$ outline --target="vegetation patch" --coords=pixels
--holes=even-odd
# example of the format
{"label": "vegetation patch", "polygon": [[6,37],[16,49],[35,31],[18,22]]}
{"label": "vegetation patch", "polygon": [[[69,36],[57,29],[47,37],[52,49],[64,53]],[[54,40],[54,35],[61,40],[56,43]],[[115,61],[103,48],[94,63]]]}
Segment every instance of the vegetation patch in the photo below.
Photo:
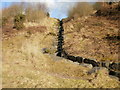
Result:
{"label": "vegetation patch", "polygon": [[45,55],[45,53],[48,54],[46,53],[50,54],[53,54],[57,51],[55,49],[51,48],[43,48],[42,51]]}
{"label": "vegetation patch", "polygon": [[52,32],[51,32],[46,35],[49,35],[56,36],[56,34]]}
{"label": "vegetation patch", "polygon": [[74,18],[78,17],[87,16],[91,14],[92,14],[93,10],[92,4],[91,6],[89,3],[85,2],[80,2],[75,5],[77,6],[75,6],[70,10],[69,11],[69,17],[74,17]]}
{"label": "vegetation patch", "polygon": [[22,29],[24,28],[24,24],[23,24],[25,20],[25,15],[21,14],[19,14],[15,16],[14,21],[14,28],[19,29],[17,30]]}
{"label": "vegetation patch", "polygon": [[101,26],[105,25],[101,22],[96,22],[91,25],[95,26]]}
{"label": "vegetation patch", "polygon": [[75,31],[79,32],[84,26],[84,25],[78,22],[79,23],[77,23],[74,25],[75,29]]}
{"label": "vegetation patch", "polygon": [[5,17],[2,17],[2,20],[0,26],[4,27],[7,23],[8,21],[9,20]]}

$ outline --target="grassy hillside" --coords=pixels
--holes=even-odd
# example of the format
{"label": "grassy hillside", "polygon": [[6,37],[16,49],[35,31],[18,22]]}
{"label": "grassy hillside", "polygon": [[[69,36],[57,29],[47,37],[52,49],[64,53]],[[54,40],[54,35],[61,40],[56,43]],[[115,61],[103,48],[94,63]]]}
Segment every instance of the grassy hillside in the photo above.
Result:
{"label": "grassy hillside", "polygon": [[[0,53],[2,56],[2,76],[0,73],[0,78],[2,78],[2,87],[5,88],[120,88],[120,82],[118,78],[113,76],[110,76],[107,68],[99,67],[92,67],[92,65],[83,63],[80,64],[75,62],[70,61],[61,57],[57,57],[56,54],[58,42],[58,36],[60,24],[58,19],[50,18],[49,16],[45,16],[42,20],[37,19],[34,16],[34,19],[39,21],[35,22],[32,18],[28,18],[33,21],[29,21],[24,22],[25,28],[18,30],[13,27],[13,19],[8,20],[8,21],[2,29],[0,29],[3,32],[0,32],[2,44],[2,53]],[[119,29],[118,24],[118,20],[115,19],[113,20],[104,16],[95,16],[79,17],[75,15],[76,18],[72,17],[67,18],[63,20],[64,36],[63,34],[64,39],[64,43],[63,47],[66,52],[71,55],[76,56],[80,56],[84,58],[95,59],[99,61],[118,62],[118,49],[120,41],[120,37],[118,34]],[[31,10],[29,7],[27,11]],[[1,60],[0,63],[1,65]],[[1,66],[0,69],[1,71]]]}
{"label": "grassy hillside", "polygon": [[120,40],[118,34],[119,29],[118,22],[119,21],[109,20],[104,17],[88,16],[90,17],[85,17],[72,20],[69,21],[64,23],[64,39],[65,43],[64,44],[64,48],[69,54],[77,56],[81,56],[87,58],[96,59],[98,61],[118,61],[118,49]]}
{"label": "grassy hillside", "polygon": [[[57,36],[56,36],[58,29],[57,30],[58,24],[58,20],[50,18],[49,19],[50,23],[43,26],[31,27],[28,28],[23,30],[17,31],[19,30],[12,30],[6,31],[8,30],[3,29],[3,42],[2,40],[3,46],[2,50],[3,52],[3,62],[2,67],[3,65],[2,74],[2,82],[3,88],[29,88],[27,87],[36,88],[86,88],[107,87],[112,88],[119,87],[119,82],[117,78],[112,77],[108,75],[108,73],[107,69],[103,68],[102,68],[98,71],[89,75],[86,73],[92,69],[89,67],[81,66],[77,64],[59,57],[55,57],[56,46]],[[49,49],[49,50],[48,54],[43,54],[43,48],[45,48]],[[54,35],[52,34],[50,33],[54,33]]]}
{"label": "grassy hillside", "polygon": [[63,23],[64,30],[64,34],[65,38],[64,41],[65,41],[64,45],[64,49],[70,54],[76,56],[81,56],[87,58],[94,59],[98,61],[118,62],[119,62],[119,55],[118,57],[119,52],[118,50],[120,41],[119,28],[119,20],[120,12],[119,7],[120,9],[119,1],[117,4],[117,2],[115,3],[111,3],[113,4],[107,3],[96,3],[95,5],[99,4],[100,6],[95,13],[95,14],[87,16],[75,18],[70,18],[63,19],[64,25]]}

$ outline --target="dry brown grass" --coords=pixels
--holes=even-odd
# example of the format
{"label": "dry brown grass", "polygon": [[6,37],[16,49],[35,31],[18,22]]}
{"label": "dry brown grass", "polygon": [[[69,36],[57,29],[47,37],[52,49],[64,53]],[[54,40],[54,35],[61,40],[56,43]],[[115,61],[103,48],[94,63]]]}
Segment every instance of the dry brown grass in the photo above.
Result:
{"label": "dry brown grass", "polygon": [[[88,76],[86,72],[91,69],[87,67],[80,66],[77,64],[73,64],[75,63],[66,60],[62,58],[57,57],[53,54],[43,54],[41,50],[43,48],[51,48],[56,49],[53,45],[53,44],[57,39],[57,37],[52,35],[48,35],[50,32],[55,33],[57,33],[57,30],[54,25],[58,25],[57,24],[58,21],[54,19],[49,26],[45,25],[43,30],[45,30],[45,32],[38,32],[42,30],[41,26],[37,28],[33,27],[30,29],[29,30],[30,31],[28,34],[28,30],[25,30],[18,32],[14,36],[14,31],[11,36],[10,38],[9,35],[3,39],[2,44],[3,42],[3,49],[2,47],[3,55],[3,68],[2,72],[3,74],[2,79],[3,81],[2,82],[3,88],[86,88],[105,87],[113,88],[115,87],[119,87],[119,84],[117,79],[111,78],[106,74],[107,78],[106,79],[104,78],[98,77],[100,82],[97,83],[101,83],[102,81],[102,85],[94,85],[94,82],[96,83],[95,74],[89,75]],[[93,82],[93,83],[88,80],[92,78],[95,81]],[[109,81],[110,84],[107,83],[109,82],[104,82],[103,78],[104,79],[107,81]],[[102,76],[101,73],[100,76]]]}
{"label": "dry brown grass", "polygon": [[[65,23],[64,24],[65,43],[64,46],[65,50],[69,53],[76,56],[81,56],[87,58],[96,59],[98,61],[118,61],[118,47],[119,40],[111,40],[103,39],[108,36],[106,35],[114,36],[118,36],[118,32],[119,30],[117,21],[115,21],[107,20],[106,18],[98,17],[98,18],[93,16],[86,18],[79,18],[75,20]],[[79,28],[80,27],[82,28]]]}

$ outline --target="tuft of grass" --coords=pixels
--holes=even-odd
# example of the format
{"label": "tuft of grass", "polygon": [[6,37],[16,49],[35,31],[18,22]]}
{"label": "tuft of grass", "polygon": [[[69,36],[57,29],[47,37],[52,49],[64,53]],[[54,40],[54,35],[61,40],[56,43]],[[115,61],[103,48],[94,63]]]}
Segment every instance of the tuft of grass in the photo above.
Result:
{"label": "tuft of grass", "polygon": [[46,35],[49,35],[55,36],[57,35],[53,32],[51,32]]}
{"label": "tuft of grass", "polygon": [[91,25],[95,26],[103,26],[103,23],[101,22],[96,22]]}
{"label": "tuft of grass", "polygon": [[50,48],[43,48],[43,53],[45,53],[54,54],[56,51],[56,49]]}
{"label": "tuft of grass", "polygon": [[79,22],[74,25],[75,29],[75,31],[79,32],[84,26],[80,23]]}

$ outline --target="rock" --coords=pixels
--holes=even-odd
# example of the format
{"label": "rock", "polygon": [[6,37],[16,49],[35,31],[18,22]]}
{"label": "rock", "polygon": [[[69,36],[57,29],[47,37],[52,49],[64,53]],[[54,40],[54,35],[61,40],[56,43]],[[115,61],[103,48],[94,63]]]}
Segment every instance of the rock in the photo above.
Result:
{"label": "rock", "polygon": [[115,70],[120,71],[120,63],[113,63],[109,65],[110,69],[111,69]]}
{"label": "rock", "polygon": [[42,48],[41,52],[42,50],[42,53],[47,53],[47,48]]}
{"label": "rock", "polygon": [[91,69],[94,67],[90,64],[81,63],[80,65]]}
{"label": "rock", "polygon": [[76,56],[76,59],[78,63],[82,63],[83,62],[83,58],[78,56],[77,58]]}
{"label": "rock", "polygon": [[79,63],[77,62],[75,62],[73,63],[79,65]]}
{"label": "rock", "polygon": [[84,60],[84,64],[85,63],[91,64],[93,67],[97,67],[98,65],[98,63],[96,61],[85,58]]}
{"label": "rock", "polygon": [[86,73],[90,74],[95,73],[101,68],[99,67],[95,67],[93,68]]}

